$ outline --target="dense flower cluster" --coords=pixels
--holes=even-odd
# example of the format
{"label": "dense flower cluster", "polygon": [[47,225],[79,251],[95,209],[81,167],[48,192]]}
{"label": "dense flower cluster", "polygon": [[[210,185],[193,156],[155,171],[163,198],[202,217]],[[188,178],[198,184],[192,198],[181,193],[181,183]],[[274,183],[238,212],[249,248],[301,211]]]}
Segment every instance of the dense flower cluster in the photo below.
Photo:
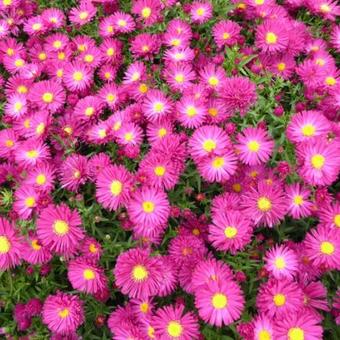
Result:
{"label": "dense flower cluster", "polygon": [[[340,7],[333,0],[287,0],[280,6],[273,0],[192,1],[154,0],[132,0],[131,5],[119,0],[82,0],[70,9],[48,8],[30,0],[0,0],[0,80],[3,90],[1,111],[0,152],[1,215],[0,220],[0,270],[11,275],[15,268],[26,268],[26,275],[35,273],[49,282],[49,291],[40,291],[26,302],[16,301],[18,290],[10,297],[17,331],[35,331],[31,321],[38,319],[49,329],[52,339],[92,338],[81,327],[85,327],[94,302],[107,305],[107,325],[114,339],[159,340],[218,339],[211,330],[223,327],[247,340],[322,340],[324,319],[340,325],[340,291],[326,281],[331,271],[340,271],[340,200],[337,181],[340,170],[340,79],[334,56],[340,49],[340,29],[336,22]],[[303,16],[325,23],[325,30],[315,27]],[[108,233],[102,231],[100,223],[113,222]],[[281,82],[280,93],[273,93],[277,81]],[[191,198],[195,189],[196,193],[196,205]],[[127,237],[118,241],[120,231]],[[252,285],[245,289],[247,279]]]}

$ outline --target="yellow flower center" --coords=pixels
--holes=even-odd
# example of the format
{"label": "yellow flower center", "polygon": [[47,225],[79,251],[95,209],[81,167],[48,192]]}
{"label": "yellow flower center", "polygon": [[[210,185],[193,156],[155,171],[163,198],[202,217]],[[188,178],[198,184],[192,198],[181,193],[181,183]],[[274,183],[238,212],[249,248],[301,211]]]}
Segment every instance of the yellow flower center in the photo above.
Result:
{"label": "yellow flower center", "polygon": [[90,54],[86,54],[88,55],[85,55],[84,60],[85,62],[92,63],[94,60],[94,56]]}
{"label": "yellow flower center", "polygon": [[124,139],[128,142],[132,141],[134,136],[133,135],[131,132],[128,132],[124,135]]}
{"label": "yellow flower center", "polygon": [[26,207],[31,208],[35,205],[36,202],[34,197],[29,197],[25,199],[25,203]]}
{"label": "yellow flower center", "polygon": [[189,117],[193,117],[193,116],[197,115],[197,111],[195,107],[191,105],[187,107],[186,113]]}
{"label": "yellow flower center", "polygon": [[185,79],[183,74],[177,74],[175,77],[176,82],[179,83],[183,83]]}
{"label": "yellow flower center", "polygon": [[332,255],[334,253],[335,249],[334,245],[331,242],[325,241],[321,243],[320,248],[321,252],[326,255]]}
{"label": "yellow flower center", "polygon": [[261,330],[258,334],[258,340],[271,340],[271,336],[269,332],[266,330],[265,329]]}
{"label": "yellow flower center", "polygon": [[315,130],[316,130],[314,126],[315,125],[309,124],[305,124],[307,125],[304,125],[301,129],[302,134],[306,137],[310,137],[314,135],[315,134]]}
{"label": "yellow flower center", "polygon": [[267,44],[274,44],[276,43],[278,38],[276,34],[272,32],[268,32],[266,35],[266,40]]}
{"label": "yellow flower center", "polygon": [[325,60],[321,58],[317,58],[315,61],[316,65],[323,66],[325,65],[326,61]]}
{"label": "yellow flower center", "polygon": [[237,228],[236,228],[232,226],[227,226],[224,231],[224,233],[225,237],[229,239],[233,238],[237,235],[238,231]]}
{"label": "yellow flower center", "polygon": [[218,115],[218,110],[215,108],[209,108],[208,112],[210,116],[214,117]]}
{"label": "yellow flower center", "polygon": [[134,72],[131,78],[133,80],[131,81],[136,81],[140,79],[140,75],[141,76],[139,72]]}
{"label": "yellow flower center", "polygon": [[286,64],[282,62],[277,64],[277,69],[282,72],[283,71],[286,69]]}
{"label": "yellow flower center", "polygon": [[147,7],[143,8],[141,13],[143,18],[147,19],[148,18],[150,17],[151,13],[151,8]]}
{"label": "yellow flower center", "polygon": [[64,308],[63,310],[59,311],[58,315],[63,319],[69,316],[70,313],[69,312],[68,308]]}
{"label": "yellow flower center", "polygon": [[319,170],[324,167],[325,162],[325,158],[324,156],[320,154],[315,154],[317,155],[312,156],[311,161],[312,166],[316,169]]}
{"label": "yellow flower center", "polygon": [[140,311],[145,314],[146,313],[148,312],[149,308],[149,306],[147,302],[144,302],[140,304]]}
{"label": "yellow flower center", "polygon": [[82,20],[86,20],[87,19],[89,14],[88,13],[87,11],[84,11],[79,14],[79,18]]}
{"label": "yellow flower center", "polygon": [[136,281],[143,281],[148,278],[148,274],[149,276],[147,269],[142,265],[137,265],[133,268],[132,273],[133,279]]}
{"label": "yellow flower center", "polygon": [[152,326],[148,326],[148,330],[147,332],[148,336],[152,339],[155,339],[155,334],[154,336],[155,330]]}
{"label": "yellow flower center", "polygon": [[14,145],[14,144],[13,140],[6,140],[5,142],[5,146],[9,148],[13,147]]}
{"label": "yellow flower center", "polygon": [[19,59],[15,60],[15,66],[19,68],[19,67],[23,67],[25,63],[23,59]]}
{"label": "yellow flower center", "polygon": [[230,34],[226,32],[224,32],[223,35],[223,39],[226,40],[230,38]]}
{"label": "yellow flower center", "polygon": [[21,102],[17,102],[14,104],[14,108],[15,112],[19,112],[23,107],[23,104]]}
{"label": "yellow flower center", "polygon": [[73,73],[73,79],[74,81],[78,81],[78,82],[83,80],[83,73],[79,71],[77,71]]}
{"label": "yellow flower center", "polygon": [[45,125],[44,123],[40,123],[36,128],[36,132],[39,136],[40,135],[45,131]]}
{"label": "yellow flower center", "polygon": [[54,48],[59,49],[60,49],[62,45],[62,41],[58,40],[56,40],[55,42],[54,40],[53,46]]}
{"label": "yellow flower center", "polygon": [[232,185],[232,189],[236,192],[238,193],[241,192],[242,189],[241,184],[237,183],[235,183]]}
{"label": "yellow flower center", "polygon": [[335,85],[337,81],[336,80],[334,77],[330,76],[328,77],[326,77],[325,81],[326,85],[333,86]]}
{"label": "yellow flower center", "polygon": [[35,239],[31,241],[31,245],[33,249],[38,251],[39,249],[40,251],[41,247],[39,244],[37,239]]}
{"label": "yellow flower center", "polygon": [[143,206],[143,211],[146,213],[151,213],[153,212],[155,208],[155,204],[153,202],[149,201],[145,201],[144,203],[143,201],[142,208]]}
{"label": "yellow flower center", "polygon": [[74,171],[73,177],[76,179],[79,179],[81,176],[81,172],[79,170],[75,170],[77,171]]}
{"label": "yellow flower center", "polygon": [[270,200],[266,197],[260,197],[257,202],[257,205],[260,211],[265,212],[267,212],[271,210],[272,205]]}
{"label": "yellow flower center", "polygon": [[89,251],[92,253],[97,253],[97,249],[98,250],[95,244],[93,243],[92,242],[89,246]]}
{"label": "yellow flower center", "polygon": [[8,253],[11,247],[11,245],[7,237],[5,236],[0,236],[0,254],[3,254]]}
{"label": "yellow flower center", "polygon": [[47,56],[45,52],[40,52],[38,56],[39,60],[43,61],[47,59]]}
{"label": "yellow flower center", "polygon": [[113,103],[116,99],[116,96],[113,94],[111,93],[106,96],[106,100],[111,103],[112,101]]}
{"label": "yellow flower center", "polygon": [[260,148],[260,145],[257,141],[253,140],[249,142],[248,142],[247,146],[250,151],[254,152],[258,152]]}
{"label": "yellow flower center", "polygon": [[3,5],[6,6],[10,6],[12,4],[12,0],[3,0]]}
{"label": "yellow flower center", "polygon": [[105,129],[100,129],[98,132],[99,137],[103,139],[104,138],[107,136],[106,131]]}
{"label": "yellow flower center", "polygon": [[154,172],[157,176],[161,177],[164,176],[165,172],[166,172],[166,168],[163,166],[157,166],[156,168],[155,166]]}
{"label": "yellow flower center", "polygon": [[156,102],[153,107],[154,111],[158,113],[162,112],[164,109],[164,104],[160,102]]}
{"label": "yellow flower center", "polygon": [[325,4],[321,4],[320,9],[321,12],[325,13],[329,13],[331,10],[330,6],[328,4],[324,3]]}
{"label": "yellow flower center", "polygon": [[286,267],[286,263],[283,257],[277,257],[275,260],[275,264],[276,268],[280,269],[284,269]]}
{"label": "yellow flower center", "polygon": [[196,14],[199,16],[203,16],[205,13],[205,9],[201,7],[202,8],[198,8],[196,11]]}
{"label": "yellow flower center", "polygon": [[65,127],[63,130],[69,135],[71,135],[73,131],[74,130],[70,127]]}
{"label": "yellow flower center", "polygon": [[83,276],[85,280],[93,280],[95,277],[95,272],[91,269],[85,269],[83,273]]}
{"label": "yellow flower center", "polygon": [[175,38],[176,39],[172,39],[170,44],[173,46],[179,46],[181,42],[180,40]]}
{"label": "yellow flower center", "polygon": [[167,133],[167,130],[164,128],[160,128],[158,132],[158,136],[160,137],[164,137]]}
{"label": "yellow flower center", "polygon": [[212,162],[212,167],[216,169],[219,169],[223,167],[225,163],[225,161],[223,157],[215,157],[213,161]]}
{"label": "yellow flower center", "polygon": [[296,195],[293,200],[295,205],[300,206],[304,203],[303,197],[300,195]]}
{"label": "yellow flower center", "polygon": [[110,186],[110,190],[113,196],[117,196],[122,192],[122,188],[123,186],[121,182],[117,180],[113,180],[115,181],[112,181]]}
{"label": "yellow flower center", "polygon": [[21,86],[18,86],[17,91],[18,93],[23,94],[27,93],[28,91],[27,87],[23,85],[19,85]]}
{"label": "yellow flower center", "polygon": [[258,5],[263,5],[265,0],[255,0],[255,4]]}
{"label": "yellow flower center", "polygon": [[286,301],[286,297],[282,294],[278,294],[274,295],[273,299],[274,303],[277,307],[280,307],[284,305]]}
{"label": "yellow flower center", "polygon": [[150,49],[148,45],[144,45],[142,48],[143,53],[144,52],[148,52]]}
{"label": "yellow flower center", "polygon": [[63,236],[67,234],[69,230],[69,226],[65,221],[61,220],[56,220],[53,225],[53,229],[55,233],[59,236]]}
{"label": "yellow flower center", "polygon": [[199,236],[200,234],[200,230],[198,228],[194,228],[192,231],[192,234],[196,236]]}
{"label": "yellow flower center", "polygon": [[212,300],[212,304],[215,309],[221,309],[225,308],[228,304],[228,300],[226,295],[221,293],[217,293],[213,295]]}
{"label": "yellow flower center", "polygon": [[334,217],[333,221],[336,226],[336,227],[340,227],[340,214],[336,214]]}
{"label": "yellow flower center", "polygon": [[290,328],[288,334],[288,339],[291,340],[303,340],[305,339],[304,332],[301,328],[297,327],[292,327],[294,328]]}
{"label": "yellow flower center", "polygon": [[64,60],[66,56],[64,52],[59,52],[58,55],[58,59],[60,60]]}
{"label": "yellow flower center", "polygon": [[6,52],[8,56],[13,56],[14,54],[14,50],[12,48],[8,48]]}
{"label": "yellow flower center", "polygon": [[115,50],[111,47],[107,49],[107,55],[109,56],[113,56],[115,52]]}
{"label": "yellow flower center", "polygon": [[203,148],[206,152],[210,152],[214,150],[216,147],[216,143],[215,141],[211,139],[206,139],[208,140],[205,140],[203,144]]}
{"label": "yellow flower center", "polygon": [[145,84],[143,83],[139,85],[139,91],[144,94],[145,93],[148,91],[148,86]]}
{"label": "yellow flower center", "polygon": [[38,185],[42,185],[46,183],[46,176],[43,174],[39,174],[36,178],[36,182]]}
{"label": "yellow flower center", "polygon": [[124,27],[128,24],[127,23],[125,20],[121,19],[119,20],[118,20],[117,24],[119,25],[117,26]]}
{"label": "yellow flower center", "polygon": [[42,26],[41,23],[35,23],[32,25],[32,29],[36,31],[41,29]]}
{"label": "yellow flower center", "polygon": [[85,110],[85,115],[89,117],[93,115],[95,110],[94,109],[93,107],[87,107]]}
{"label": "yellow flower center", "polygon": [[167,330],[168,334],[172,337],[180,337],[183,331],[183,328],[181,324],[177,321],[171,321],[168,323]]}
{"label": "yellow flower center", "polygon": [[219,81],[217,77],[216,77],[213,76],[209,78],[208,83],[212,86],[217,86],[219,83]]}
{"label": "yellow flower center", "polygon": [[63,70],[62,69],[58,69],[56,73],[57,77],[61,78],[63,75]]}

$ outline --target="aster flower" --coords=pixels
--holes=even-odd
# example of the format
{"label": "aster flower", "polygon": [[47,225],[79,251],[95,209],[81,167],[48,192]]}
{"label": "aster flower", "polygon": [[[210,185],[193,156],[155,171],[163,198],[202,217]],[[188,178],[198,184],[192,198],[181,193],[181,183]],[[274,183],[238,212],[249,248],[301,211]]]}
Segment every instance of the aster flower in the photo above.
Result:
{"label": "aster flower", "polygon": [[88,175],[87,158],[84,156],[77,154],[72,154],[66,158],[63,162],[61,166],[61,171],[60,180],[63,188],[73,191],[77,191],[81,185],[85,183],[87,179]]}
{"label": "aster flower", "polygon": [[231,280],[228,280],[223,282],[211,282],[205,286],[205,289],[202,289],[195,292],[195,305],[198,310],[199,316],[206,322],[212,325],[219,327],[223,325],[228,325],[232,323],[240,317],[244,306],[244,298],[240,288],[236,283]]}
{"label": "aster flower", "polygon": [[252,226],[250,220],[246,217],[240,212],[236,211],[229,211],[226,213],[222,213],[216,214],[213,218],[212,223],[209,227],[209,233],[208,237],[213,246],[218,250],[229,251],[233,254],[242,249],[250,242],[252,235]]}
{"label": "aster flower", "polygon": [[83,91],[91,85],[93,78],[93,71],[87,66],[80,62],[75,61],[73,62],[67,63],[64,69],[63,81],[64,81],[66,87],[71,91]]}
{"label": "aster flower", "polygon": [[127,124],[123,124],[121,128],[117,131],[116,132],[117,139],[117,143],[123,146],[137,146],[137,147],[141,145],[143,137],[143,131],[140,126],[133,123],[125,123]]}
{"label": "aster flower", "polygon": [[167,195],[163,191],[153,188],[143,187],[134,193],[130,200],[127,204],[127,209],[129,217],[134,224],[146,227],[150,225],[159,226],[166,224],[170,213],[170,207]]}
{"label": "aster flower", "polygon": [[192,285],[192,289],[194,293],[203,289],[212,282],[225,282],[230,281],[234,277],[233,273],[231,269],[227,264],[222,261],[217,260],[213,258],[204,259],[199,261],[195,267],[191,277]]}
{"label": "aster flower", "polygon": [[188,47],[193,34],[192,33],[191,27],[188,23],[181,19],[175,19],[169,21],[167,29],[164,35],[164,40],[165,44],[171,47]]}
{"label": "aster flower", "polygon": [[102,204],[104,208],[111,210],[115,210],[122,205],[126,205],[129,200],[132,191],[133,179],[132,175],[121,165],[112,165],[105,168],[98,176],[96,182],[96,196],[99,203]]}
{"label": "aster flower", "polygon": [[196,316],[191,312],[184,313],[184,305],[173,306],[171,305],[169,306],[165,306],[157,310],[155,314],[152,318],[152,324],[155,330],[155,336],[161,339],[191,339],[198,338],[199,334],[199,326],[198,321]]}
{"label": "aster flower", "polygon": [[179,63],[174,63],[176,64],[171,64],[164,70],[163,74],[166,81],[169,85],[172,90],[181,92],[190,86],[195,79],[196,79],[196,75],[192,68],[189,64]]}
{"label": "aster flower", "polygon": [[295,313],[287,313],[284,318],[280,319],[280,321],[274,324],[274,333],[275,339],[281,340],[290,339],[308,339],[313,340],[322,339],[323,330],[317,319],[310,313],[305,312],[303,313],[293,312]]}
{"label": "aster flower", "polygon": [[114,84],[106,84],[99,90],[98,95],[99,99],[112,110],[116,109],[120,103],[121,99],[120,98],[120,89]]}
{"label": "aster flower", "polygon": [[77,60],[80,62],[82,62],[90,68],[94,69],[100,65],[102,61],[102,55],[100,49],[96,47],[90,47],[85,51],[81,53],[80,54],[76,59]]}
{"label": "aster flower", "polygon": [[72,210],[64,204],[56,206],[54,205],[50,205],[46,208],[42,210],[37,220],[37,235],[40,242],[51,251],[63,255],[69,255],[75,252],[79,246],[79,242],[84,238],[84,232],[81,227],[81,218],[76,210]]}
{"label": "aster flower", "polygon": [[160,262],[155,258],[150,257],[149,251],[136,248],[135,249],[131,249],[119,255],[117,259],[114,271],[116,285],[123,293],[135,298],[143,298],[156,295],[159,289],[162,276]]}
{"label": "aster flower", "polygon": [[287,128],[286,133],[289,140],[293,142],[298,143],[309,141],[313,138],[317,137],[320,138],[327,135],[330,131],[331,127],[329,122],[320,111],[301,111],[293,116]]}
{"label": "aster flower", "polygon": [[4,129],[0,131],[0,157],[8,159],[9,158],[13,155],[13,152],[17,143],[17,138],[16,134],[13,129]]}
{"label": "aster flower", "polygon": [[170,256],[158,256],[158,259],[161,265],[162,269],[162,278],[160,282],[159,290],[157,295],[163,297],[167,296],[172,293],[173,293],[176,288],[178,279],[178,269],[177,265],[173,262]]}
{"label": "aster flower", "polygon": [[130,14],[119,11],[116,11],[112,16],[113,29],[115,32],[122,33],[129,33],[135,30],[135,23],[133,18]]}
{"label": "aster flower", "polygon": [[52,332],[63,335],[67,335],[71,333],[76,331],[79,326],[83,323],[85,319],[84,315],[83,304],[79,297],[75,295],[72,295],[60,292],[58,292],[54,295],[49,295],[46,299],[43,306],[42,316],[42,320]]}
{"label": "aster flower", "polygon": [[196,101],[194,97],[184,96],[177,103],[176,110],[177,108],[177,119],[183,127],[188,128],[196,128],[200,126],[203,122],[207,113],[207,109],[205,104],[203,101],[197,100]]}
{"label": "aster flower", "polygon": [[333,228],[340,228],[340,203],[338,202],[337,202],[333,204],[326,204],[320,209],[319,214],[320,223],[328,227]]}
{"label": "aster flower", "polygon": [[253,220],[256,225],[263,225],[270,227],[278,223],[283,219],[287,209],[287,203],[282,188],[278,185],[268,185],[264,182],[259,182],[256,188],[252,187],[248,190],[250,191],[245,192],[242,198],[241,206],[244,208],[243,212]]}
{"label": "aster flower", "polygon": [[315,185],[329,185],[336,179],[340,166],[340,159],[338,151],[339,145],[337,142],[331,142],[329,143],[322,139],[316,139],[315,141],[301,145],[298,150],[298,154],[301,155],[302,165],[299,169],[299,174],[308,184]]}
{"label": "aster flower", "polygon": [[288,20],[278,19],[280,20],[265,20],[262,24],[257,27],[256,36],[256,44],[258,48],[262,49],[263,52],[275,53],[284,51],[287,48],[289,40],[289,32],[288,30],[289,24]]}
{"label": "aster flower", "polygon": [[201,127],[197,128],[191,137],[188,144],[189,145],[190,153],[194,160],[199,161],[202,157],[210,155],[221,155],[230,148],[231,144],[229,137],[223,129],[217,126],[213,125],[206,125]]}
{"label": "aster flower", "polygon": [[221,97],[224,101],[225,104],[228,111],[232,114],[239,112],[241,116],[244,116],[250,107],[255,103],[257,98],[256,93],[256,88],[255,84],[245,77],[233,77],[229,78],[225,78],[221,92]]}
{"label": "aster flower", "polygon": [[28,107],[27,102],[27,96],[24,94],[17,94],[15,93],[10,95],[5,106],[5,115],[11,118],[18,119],[22,118],[27,112]]}
{"label": "aster flower", "polygon": [[274,332],[272,319],[263,314],[261,314],[252,320],[252,321],[254,337],[253,340],[257,340],[274,339],[273,336],[273,332]]}
{"label": "aster flower", "polygon": [[19,235],[15,228],[13,224],[12,224],[4,218],[0,217],[0,270],[3,271],[14,267],[20,263],[22,255],[22,239]]}
{"label": "aster flower", "polygon": [[191,4],[190,11],[190,15],[193,22],[196,23],[201,24],[207,22],[212,16],[213,9],[212,4],[208,1],[195,1]]}
{"label": "aster flower", "polygon": [[306,250],[306,254],[311,261],[313,265],[318,267],[322,266],[325,270],[339,270],[340,266],[340,235],[337,229],[324,226],[321,225],[314,229],[308,232],[305,238],[304,243]]}
{"label": "aster flower", "polygon": [[47,263],[52,259],[52,255],[50,251],[47,247],[42,246],[38,239],[39,238],[35,235],[30,235],[30,236],[24,244],[23,243],[22,257],[25,261],[29,263],[34,265],[38,264],[40,265],[46,263]]}
{"label": "aster flower", "polygon": [[201,260],[207,253],[207,249],[203,241],[195,236],[190,234],[188,235],[179,235],[172,239],[169,244],[168,251],[170,257],[176,264],[181,265],[186,262],[190,261],[193,259],[197,259]]}
{"label": "aster flower", "polygon": [[131,40],[131,45],[130,49],[132,53],[135,57],[142,57],[148,59],[152,57],[152,55],[156,54],[159,52],[160,44],[160,40],[159,38],[156,34],[142,33],[134,37],[132,41]]}
{"label": "aster flower", "polygon": [[52,119],[51,115],[49,111],[43,111],[45,112],[38,111],[30,117],[30,124],[26,131],[25,130],[24,137],[27,138],[44,139],[48,133],[48,129]]}
{"label": "aster flower", "polygon": [[165,51],[164,56],[164,62],[169,64],[184,63],[192,62],[195,56],[194,51],[189,47],[173,47]]}
{"label": "aster flower", "polygon": [[163,92],[158,90],[150,90],[147,94],[143,102],[143,110],[146,117],[149,121],[154,122],[160,121],[163,118],[171,114],[172,110],[172,105],[171,101],[167,98]]}
{"label": "aster flower", "polygon": [[226,79],[225,71],[221,66],[217,67],[214,65],[208,65],[206,66],[205,66],[201,69],[199,74],[202,81],[207,87],[207,88],[212,89],[218,91],[222,88],[223,88],[224,79]]}
{"label": "aster flower", "polygon": [[267,162],[271,155],[274,145],[273,140],[269,137],[267,132],[261,128],[248,127],[239,134],[237,138],[238,143],[236,146],[238,155],[241,161],[245,164],[251,165],[255,165]]}
{"label": "aster flower", "polygon": [[226,21],[220,21],[213,26],[212,30],[212,34],[215,42],[219,49],[225,46],[231,46],[236,44],[240,36],[240,32],[241,28],[238,24],[234,22],[229,20],[224,20]]}
{"label": "aster flower", "polygon": [[69,20],[73,23],[82,26],[88,23],[93,19],[96,14],[96,7],[94,7],[92,3],[88,1],[81,1],[79,7],[76,7],[72,8],[69,14]]}
{"label": "aster flower", "polygon": [[161,9],[160,5],[160,1],[152,0],[136,0],[133,5],[132,8],[132,13],[138,15],[140,20],[143,21],[144,25],[146,26],[150,26],[157,22],[157,21],[160,17],[160,13]]}
{"label": "aster flower", "polygon": [[317,281],[315,282],[311,282],[303,285],[302,289],[304,294],[304,304],[305,308],[307,308],[309,312],[313,313],[316,317],[320,316],[317,310],[321,310],[329,312],[330,310],[327,299],[327,289],[322,282]]}
{"label": "aster flower", "polygon": [[298,260],[296,255],[294,251],[284,245],[280,245],[272,248],[266,253],[265,258],[266,263],[265,267],[268,272],[273,275],[274,278],[279,279],[285,278],[286,279],[293,279],[298,271]]}
{"label": "aster flower", "polygon": [[171,135],[173,132],[173,127],[172,122],[168,120],[166,120],[156,123],[149,123],[147,126],[147,132],[146,132],[149,143],[152,145],[156,143],[161,140],[167,136]]}
{"label": "aster flower", "polygon": [[30,219],[38,206],[39,200],[39,193],[33,187],[26,185],[22,185],[22,186],[18,188],[15,192],[15,201],[13,207],[14,211],[18,214],[21,219],[28,220]]}
{"label": "aster flower", "polygon": [[85,237],[81,245],[79,250],[83,257],[91,261],[95,262],[99,261],[103,251],[102,248],[101,244],[95,239],[91,237]]}
{"label": "aster flower", "polygon": [[79,257],[70,262],[68,266],[68,278],[73,288],[86,293],[93,294],[104,291],[107,287],[107,279],[102,268],[90,262],[88,259]]}
{"label": "aster flower", "polygon": [[46,26],[53,29],[57,29],[62,27],[65,23],[65,16],[62,10],[55,8],[48,8],[44,10],[43,10],[41,14],[41,16]]}
{"label": "aster flower", "polygon": [[271,318],[278,317],[282,317],[288,314],[298,312],[302,308],[303,304],[303,294],[301,289],[297,283],[293,281],[285,279],[275,280],[277,279],[272,279],[267,282],[262,284],[259,289],[257,296],[256,302],[257,310],[261,313],[266,313],[264,314]]}
{"label": "aster flower", "polygon": [[303,186],[298,183],[295,184],[287,185],[285,189],[288,203],[289,201],[288,212],[289,215],[296,219],[303,218],[311,215],[313,205],[309,198],[311,192],[307,188]]}

